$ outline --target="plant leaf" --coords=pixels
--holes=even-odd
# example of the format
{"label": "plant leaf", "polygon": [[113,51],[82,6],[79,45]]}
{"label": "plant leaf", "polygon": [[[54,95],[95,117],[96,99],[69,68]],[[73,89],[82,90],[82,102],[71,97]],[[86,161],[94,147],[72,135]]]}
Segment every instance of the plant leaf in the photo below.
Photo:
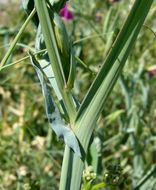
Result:
{"label": "plant leaf", "polygon": [[[108,55],[103,66],[102,66],[101,70],[95,79],[90,89],[80,107],[76,118],[75,125],[77,128],[75,132],[85,152],[87,151],[88,146],[92,133],[96,126],[96,122],[104,106],[108,96],[111,92],[123,68],[127,58],[134,44],[149,10],[154,0],[139,0],[141,1],[136,0],[128,17],[116,40],[113,45],[113,46]],[[72,177],[70,182],[68,190],[80,190],[81,176],[83,169],[84,164],[81,159],[74,155],[73,159],[72,170],[67,167],[68,171],[72,173]],[[63,181],[67,181],[67,177],[62,175],[61,177],[60,190],[64,190],[67,184]],[[66,159],[63,163],[69,163]],[[65,159],[66,157],[69,155],[65,155]],[[64,172],[65,174],[68,172]],[[77,168],[77,170],[74,169]]]}
{"label": "plant leaf", "polygon": [[[156,178],[156,165],[155,165],[149,170],[151,171],[148,171],[146,175],[143,177],[142,178],[134,189],[135,190],[139,190],[139,189],[143,190],[147,189],[152,190],[153,188],[151,185],[151,184],[154,185],[153,183],[156,183],[155,176]],[[150,186],[152,187],[149,187]]]}
{"label": "plant leaf", "polygon": [[81,157],[80,148],[79,149],[79,144],[76,137],[74,133],[69,126],[66,125],[62,119],[59,111],[51,95],[43,73],[42,69],[33,54],[30,51],[29,56],[30,54],[30,59],[32,64],[35,69],[41,84],[43,96],[44,96],[45,102],[46,111],[49,122],[52,128],[55,132],[58,137],[63,137],[65,144],[66,144],[71,148],[72,148],[75,153],[79,156]]}
{"label": "plant leaf", "polygon": [[[66,90],[65,87],[66,82],[64,74],[62,67],[62,62],[58,47],[55,33],[53,25],[53,21],[49,13],[49,7],[46,2],[46,1],[39,0],[35,0],[35,7],[40,21],[41,27],[41,28],[45,42],[48,53],[49,58],[54,74],[57,84],[58,87],[61,94],[71,123],[73,124],[75,119],[76,111],[75,103],[74,103],[72,94],[71,92]],[[53,15],[54,13],[52,10],[51,14]]]}
{"label": "plant leaf", "polygon": [[[54,90],[59,101],[62,101],[62,96],[58,88],[55,77],[54,76],[53,69],[52,71],[52,66],[51,66],[47,50],[45,53],[38,56],[37,58],[38,62],[40,65],[47,78],[48,78],[50,83]],[[37,32],[35,44],[35,49],[37,50],[41,50],[46,49],[46,48],[43,35],[41,31],[41,26],[39,23],[37,30]]]}
{"label": "plant leaf", "polygon": [[[22,4],[23,8],[28,15],[31,13],[34,8],[34,0],[22,0]],[[39,20],[36,12],[34,16],[32,19],[33,24],[37,27],[39,23]]]}
{"label": "plant leaf", "polygon": [[119,109],[121,110],[118,110],[110,114],[105,118],[107,125],[109,125],[118,119],[119,116],[125,112],[123,109]]}

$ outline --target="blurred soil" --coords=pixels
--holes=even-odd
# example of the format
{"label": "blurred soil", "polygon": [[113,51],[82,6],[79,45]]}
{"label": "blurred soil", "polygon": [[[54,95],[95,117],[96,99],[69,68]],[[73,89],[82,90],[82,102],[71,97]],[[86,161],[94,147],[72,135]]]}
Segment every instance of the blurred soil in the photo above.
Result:
{"label": "blurred soil", "polygon": [[19,17],[19,11],[20,1],[14,0],[0,0],[0,27],[9,27],[15,24],[15,22],[16,24]]}

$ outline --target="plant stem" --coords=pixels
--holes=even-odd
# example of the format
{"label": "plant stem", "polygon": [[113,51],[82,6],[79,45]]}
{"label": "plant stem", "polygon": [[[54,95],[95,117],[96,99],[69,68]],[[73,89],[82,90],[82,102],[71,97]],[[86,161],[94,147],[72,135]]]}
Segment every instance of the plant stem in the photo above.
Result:
{"label": "plant stem", "polygon": [[[30,58],[30,56],[26,56],[16,61],[6,65],[2,66],[0,71],[14,65],[26,60]],[[36,55],[42,53],[46,51],[46,49],[44,49],[37,52],[34,52],[33,55]]]}
{"label": "plant stem", "polygon": [[106,183],[102,182],[98,184],[93,186],[91,190],[99,190],[99,188],[106,187],[108,186]]}
{"label": "plant stem", "polygon": [[35,8],[34,8],[24,23],[16,36],[11,44],[11,45],[4,57],[1,62],[0,67],[0,72],[2,68],[5,64],[9,58],[13,51],[17,43],[24,31],[30,21],[34,15],[36,11]]}
{"label": "plant stem", "polygon": [[47,49],[50,61],[52,65],[52,67],[57,84],[60,92],[64,101],[70,120],[71,123],[73,123],[76,115],[76,110],[72,95],[70,92],[65,89],[65,83],[64,74],[62,70],[62,66],[61,59],[59,53],[59,51],[57,45],[54,29],[52,25],[52,21],[50,18],[48,8],[45,0],[35,0],[35,4],[39,19],[41,26],[42,31]]}
{"label": "plant stem", "polygon": [[[141,1],[136,0],[128,17],[124,25],[106,59],[104,64],[92,85],[85,99],[81,105],[75,123],[75,132],[77,136],[82,147],[84,153],[83,160],[74,154],[73,158],[72,169],[66,166],[69,172],[63,171],[61,175],[68,174],[70,171],[69,175],[73,177],[71,177],[70,185],[68,185],[68,189],[64,186],[65,187],[61,186],[60,190],[76,190],[80,190],[81,178],[83,170],[84,164],[85,154],[87,150],[90,138],[94,129],[96,125],[96,122],[104,106],[106,101],[114,86],[125,64],[127,58],[131,51],[145,19],[154,0],[139,0]],[[63,164],[70,162],[67,160],[68,156],[64,155],[64,159]],[[60,178],[66,180],[67,175]]]}

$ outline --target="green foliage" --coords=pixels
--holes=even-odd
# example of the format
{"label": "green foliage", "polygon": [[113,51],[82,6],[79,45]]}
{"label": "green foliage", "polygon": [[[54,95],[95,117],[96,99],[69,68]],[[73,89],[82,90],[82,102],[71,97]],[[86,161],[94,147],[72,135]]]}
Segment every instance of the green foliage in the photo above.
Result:
{"label": "green foliage", "polygon": [[[93,166],[97,177],[83,182],[82,188],[86,185],[88,189],[123,189],[127,190],[134,189],[151,189],[155,187],[155,158],[156,132],[155,128],[156,120],[156,102],[155,98],[156,94],[155,90],[156,86],[156,75],[151,75],[149,71],[151,66],[155,65],[156,48],[155,37],[155,19],[156,5],[154,2],[151,10],[128,59],[124,71],[111,94],[102,108],[102,111],[92,138],[90,142],[90,148],[88,152],[88,164]],[[27,58],[24,61],[17,64],[9,65],[0,72],[0,170],[0,189],[6,189],[10,190],[19,189],[58,189],[60,176],[60,172],[63,154],[63,142],[58,140],[54,133],[48,127],[48,122],[46,118],[43,104],[43,100],[35,73]],[[76,77],[72,94],[77,97],[76,103],[81,102],[100,69],[103,61],[111,50],[111,47],[129,11],[132,4],[130,0],[126,1],[122,0],[116,4],[109,1],[79,0],[69,2],[74,10],[74,20],[69,22],[65,22],[68,34],[73,42],[72,47],[76,56],[82,59],[77,63],[76,72]],[[1,61],[8,48],[8,44],[17,33],[17,29],[26,19],[19,7],[20,18],[7,15],[10,20],[15,23],[16,27],[3,24],[0,28],[0,57]],[[35,34],[33,26],[29,24],[26,30],[22,32],[22,36],[14,52],[14,56],[10,56],[7,63],[13,63],[26,56],[29,50],[35,50],[34,38]],[[55,88],[54,99],[66,123],[70,120],[68,116],[59,101],[63,99]],[[45,53],[36,54],[38,59],[43,58],[42,55],[47,56]],[[114,161],[118,160],[119,171],[115,168]],[[116,177],[120,180],[115,185],[111,183]],[[50,78],[48,85],[53,83]],[[10,14],[16,14],[17,10],[15,12]]]}

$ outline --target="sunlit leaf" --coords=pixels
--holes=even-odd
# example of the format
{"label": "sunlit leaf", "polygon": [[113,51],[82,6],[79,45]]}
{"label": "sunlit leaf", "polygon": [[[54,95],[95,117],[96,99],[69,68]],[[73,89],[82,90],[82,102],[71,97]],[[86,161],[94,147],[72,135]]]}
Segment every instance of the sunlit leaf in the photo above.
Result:
{"label": "sunlit leaf", "polygon": [[41,84],[43,96],[44,96],[45,102],[46,111],[49,122],[53,130],[54,130],[58,137],[63,137],[64,140],[67,145],[74,150],[74,151],[77,155],[81,156],[79,145],[75,135],[74,134],[71,128],[65,124],[55,103],[51,95],[45,80],[42,69],[39,64],[31,52],[30,54],[30,58],[33,65],[36,71]]}

